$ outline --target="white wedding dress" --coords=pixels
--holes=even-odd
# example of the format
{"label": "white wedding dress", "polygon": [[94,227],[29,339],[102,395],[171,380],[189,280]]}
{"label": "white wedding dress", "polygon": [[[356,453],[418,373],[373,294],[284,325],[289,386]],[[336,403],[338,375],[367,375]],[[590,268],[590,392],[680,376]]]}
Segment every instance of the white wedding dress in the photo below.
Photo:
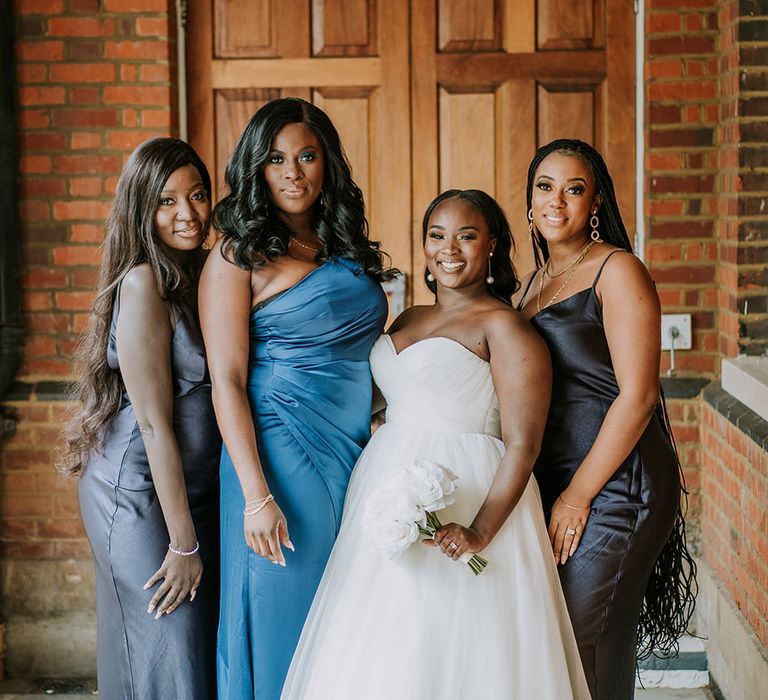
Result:
{"label": "white wedding dress", "polygon": [[[537,485],[532,477],[511,516],[482,555],[491,562],[483,573],[476,577],[465,563],[452,561],[439,550],[416,543],[394,560],[386,560],[374,549],[360,526],[365,501],[387,472],[421,457],[440,463],[458,475],[456,502],[438,514],[442,522],[470,523],[487,494],[504,449],[500,436],[499,412],[489,364],[452,339],[439,337],[422,340],[397,354],[389,335],[380,336],[371,352],[372,375],[387,401],[386,424],[377,430],[355,466],[347,494],[341,529],[308,617],[283,690],[282,700],[590,700],[546,530]],[[526,397],[521,397],[517,410],[526,410]]]}

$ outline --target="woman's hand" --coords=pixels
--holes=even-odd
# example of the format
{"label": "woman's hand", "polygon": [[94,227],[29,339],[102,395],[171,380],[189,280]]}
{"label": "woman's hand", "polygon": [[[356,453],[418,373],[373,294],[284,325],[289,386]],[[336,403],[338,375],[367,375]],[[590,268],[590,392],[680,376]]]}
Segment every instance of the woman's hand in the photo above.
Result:
{"label": "woman's hand", "polygon": [[294,552],[294,547],[290,540],[285,516],[273,499],[257,512],[253,514],[244,516],[244,532],[246,544],[258,555],[268,559],[274,563],[283,566],[287,565],[281,548],[281,544]]}
{"label": "woman's hand", "polygon": [[467,528],[456,523],[449,523],[441,527],[436,531],[433,539],[424,541],[425,545],[439,547],[442,552],[454,560],[458,560],[465,554],[474,554],[480,552],[487,544],[478,532],[471,527]]}
{"label": "woman's hand", "polygon": [[588,519],[590,511],[590,504],[583,505],[577,502],[571,502],[565,491],[556,500],[552,508],[548,533],[551,541],[556,562],[562,565],[574,554],[578,546]]}
{"label": "woman's hand", "polygon": [[197,553],[186,556],[175,554],[169,550],[161,566],[142,587],[146,590],[163,581],[151,599],[147,612],[151,614],[157,608],[155,620],[164,614],[170,614],[182,603],[189,593],[191,602],[194,598],[202,577],[203,569],[201,558]]}

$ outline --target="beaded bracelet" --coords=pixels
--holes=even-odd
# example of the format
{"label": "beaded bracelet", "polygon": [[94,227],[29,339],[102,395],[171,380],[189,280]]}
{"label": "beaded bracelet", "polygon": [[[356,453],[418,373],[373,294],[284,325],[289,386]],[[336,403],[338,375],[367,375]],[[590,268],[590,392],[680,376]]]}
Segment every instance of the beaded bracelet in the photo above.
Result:
{"label": "beaded bracelet", "polygon": [[176,549],[169,542],[168,548],[171,552],[177,555],[184,556],[190,556],[198,552],[199,548],[199,543],[196,539],[196,543],[193,549],[189,551],[184,551]]}
{"label": "beaded bracelet", "polygon": [[245,517],[246,516],[254,515],[263,509],[269,502],[274,500],[273,494],[269,494],[263,498],[248,502],[243,512]]}

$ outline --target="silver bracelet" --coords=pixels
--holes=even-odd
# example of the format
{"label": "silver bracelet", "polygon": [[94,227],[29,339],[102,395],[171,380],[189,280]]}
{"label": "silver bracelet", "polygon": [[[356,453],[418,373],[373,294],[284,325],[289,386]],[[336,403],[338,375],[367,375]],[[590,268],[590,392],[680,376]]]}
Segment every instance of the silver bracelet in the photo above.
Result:
{"label": "silver bracelet", "polygon": [[199,543],[196,539],[196,543],[193,549],[189,551],[184,551],[176,549],[169,542],[168,548],[171,552],[177,555],[184,556],[190,556],[198,552],[199,548]]}

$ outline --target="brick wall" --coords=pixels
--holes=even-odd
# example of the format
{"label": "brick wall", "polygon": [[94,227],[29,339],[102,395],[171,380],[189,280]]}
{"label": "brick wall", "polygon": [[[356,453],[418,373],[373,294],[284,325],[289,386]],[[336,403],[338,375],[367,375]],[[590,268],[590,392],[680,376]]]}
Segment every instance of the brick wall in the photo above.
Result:
{"label": "brick wall", "polygon": [[[647,233],[645,254],[666,313],[691,313],[693,329],[693,350],[676,354],[676,365],[680,373],[713,376],[719,368],[716,319],[717,297],[715,286],[717,276],[717,200],[716,196],[718,99],[718,33],[717,0],[648,0],[646,7],[646,135],[645,180]],[[668,353],[664,353],[662,369],[668,369]]]}
{"label": "brick wall", "polygon": [[[54,449],[64,410],[59,380],[70,376],[69,360],[78,334],[84,329],[96,278],[104,221],[123,162],[136,145],[150,137],[171,134],[175,127],[175,45],[172,0],[15,0],[16,45],[24,303],[27,332],[24,364],[17,385],[4,400],[4,410],[18,418],[17,433],[3,445],[0,454],[0,540],[3,566],[2,617],[6,621],[7,671],[65,675],[92,674],[92,655],[82,649],[93,641],[68,639],[72,654],[63,656],[56,648],[73,629],[92,606],[91,582],[71,573],[74,562],[90,557],[79,519],[74,483],[60,480],[53,471]],[[33,594],[19,585],[57,562],[51,576],[41,577],[49,588]],[[47,628],[37,636],[28,627],[44,620]],[[41,655],[53,660],[54,667],[38,668]],[[33,602],[40,594],[46,596],[44,605]]]}
{"label": "brick wall", "polygon": [[706,403],[703,407],[703,456],[702,485],[704,494],[701,524],[705,558],[763,646],[768,648],[768,513],[765,508],[768,501],[768,452],[748,437],[719,411]]}

